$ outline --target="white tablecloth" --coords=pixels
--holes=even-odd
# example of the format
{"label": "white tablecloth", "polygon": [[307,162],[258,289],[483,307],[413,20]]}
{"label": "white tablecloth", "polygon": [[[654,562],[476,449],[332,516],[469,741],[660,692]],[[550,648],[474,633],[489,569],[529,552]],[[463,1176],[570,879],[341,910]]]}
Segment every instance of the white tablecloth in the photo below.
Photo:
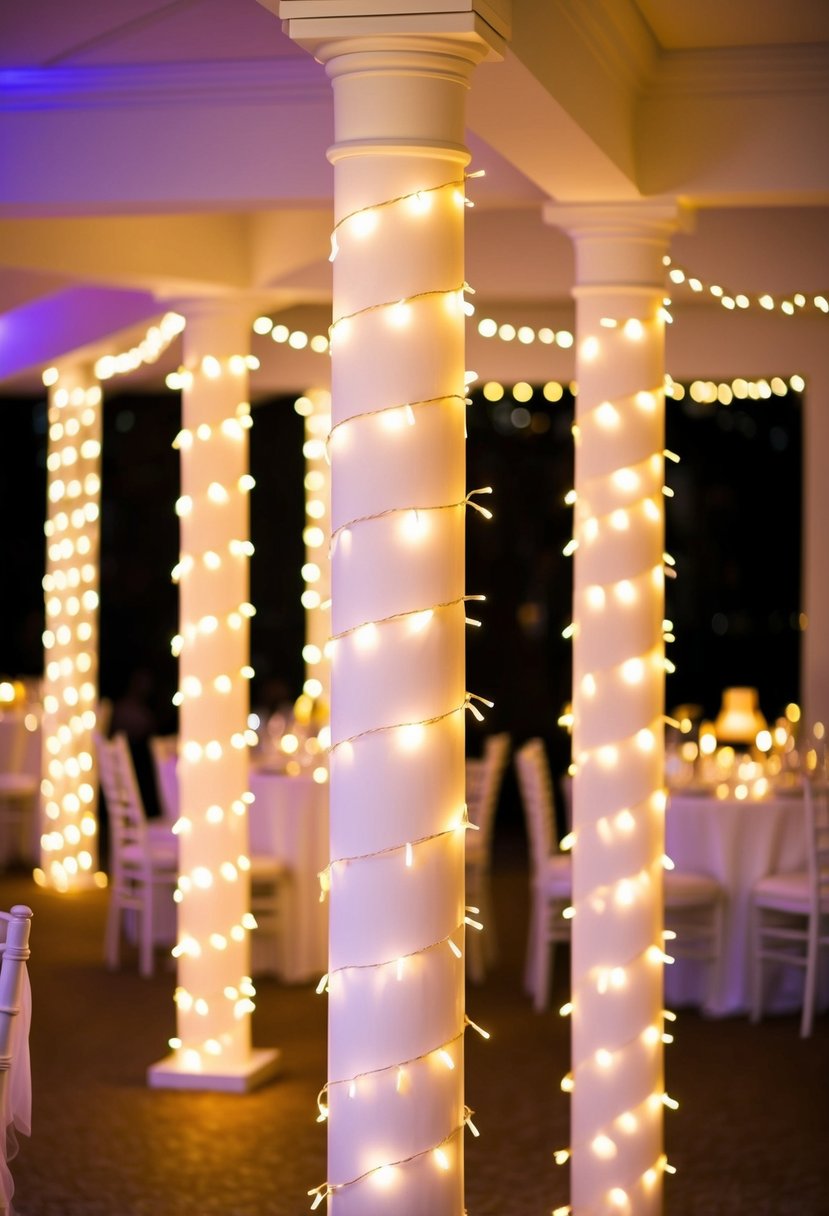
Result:
{"label": "white tablecloth", "polygon": [[[319,901],[320,888],[318,875],[328,862],[328,786],[316,783],[310,775],[289,776],[282,773],[251,770],[250,788],[255,800],[249,810],[249,852],[277,858],[286,865],[291,874],[291,891],[287,905],[290,915],[281,954],[272,953],[273,944],[266,937],[252,939],[252,961],[254,973],[275,972],[284,982],[295,983],[317,980],[327,970],[328,904]],[[159,774],[170,810],[178,814],[178,792],[174,759],[164,762]],[[160,933],[163,922],[159,915]]]}
{"label": "white tablecloth", "polygon": [[0,864],[4,864],[8,857],[14,857],[31,864],[38,864],[40,852],[40,836],[41,832],[39,812],[40,801],[39,786],[41,774],[41,746],[42,736],[39,719],[39,710],[32,707],[0,711],[0,773],[10,772],[12,743],[18,731],[22,729],[24,733],[23,745],[18,772],[35,780],[37,791],[29,802],[23,804],[28,812],[19,830],[12,839],[8,832],[0,833]]}
{"label": "white tablecloth", "polygon": [[[806,841],[802,794],[786,794],[764,801],[720,800],[706,793],[671,793],[666,816],[666,851],[678,868],[710,874],[722,883],[727,893],[723,954],[712,978],[706,964],[679,959],[665,970],[666,1000],[669,1006],[696,1005],[715,1017],[746,1012],[750,1004],[750,893],[754,882],[770,873],[806,869]],[[802,1003],[803,972],[790,967],[776,968],[774,976],[767,966],[767,1008],[781,1011],[799,1009]]]}
{"label": "white tablecloth", "polygon": [[291,911],[292,925],[285,940],[279,976],[284,982],[301,982],[319,978],[327,968],[328,938],[328,903],[321,903],[318,875],[328,862],[328,786],[316,783],[310,775],[288,776],[282,774],[253,771],[250,777],[250,786],[255,800],[249,811],[250,853],[275,856],[288,866],[292,874]]}

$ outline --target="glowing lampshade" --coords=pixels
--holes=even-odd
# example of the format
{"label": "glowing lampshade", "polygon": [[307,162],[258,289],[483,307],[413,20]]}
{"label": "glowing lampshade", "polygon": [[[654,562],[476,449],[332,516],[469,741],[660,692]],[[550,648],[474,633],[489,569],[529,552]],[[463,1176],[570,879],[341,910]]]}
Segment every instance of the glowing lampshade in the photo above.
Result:
{"label": "glowing lampshade", "polygon": [[767,723],[758,707],[758,691],[747,686],[724,689],[721,708],[714,725],[717,738],[720,742],[752,744],[758,732],[767,728]]}

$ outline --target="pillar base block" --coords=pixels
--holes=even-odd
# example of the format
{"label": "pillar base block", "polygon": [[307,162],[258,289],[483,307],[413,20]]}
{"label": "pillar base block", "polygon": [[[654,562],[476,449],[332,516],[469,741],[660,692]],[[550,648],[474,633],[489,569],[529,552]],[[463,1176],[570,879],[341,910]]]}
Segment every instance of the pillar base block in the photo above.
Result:
{"label": "pillar base block", "polygon": [[184,1069],[178,1056],[172,1055],[150,1066],[147,1072],[147,1082],[150,1088],[161,1088],[239,1093],[246,1093],[272,1080],[281,1069],[281,1053],[279,1049],[258,1049],[252,1051],[249,1059],[244,1065],[225,1069],[218,1067],[210,1071],[192,1072]]}

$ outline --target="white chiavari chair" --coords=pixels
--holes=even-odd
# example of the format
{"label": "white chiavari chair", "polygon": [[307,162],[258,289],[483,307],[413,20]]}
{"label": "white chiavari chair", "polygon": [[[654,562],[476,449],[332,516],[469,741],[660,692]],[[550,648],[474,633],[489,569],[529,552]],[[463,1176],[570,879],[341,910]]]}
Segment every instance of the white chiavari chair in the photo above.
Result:
{"label": "white chiavari chair", "polygon": [[541,1011],[547,1007],[551,983],[555,945],[569,941],[570,927],[563,914],[571,899],[572,883],[570,857],[558,849],[554,830],[555,820],[553,786],[543,739],[533,738],[523,745],[515,755],[519,787],[528,831],[530,854],[530,922],[525,973],[525,986],[532,996],[535,1009]]}
{"label": "white chiavari chair", "polygon": [[467,830],[465,840],[466,896],[468,904],[479,909],[485,933],[481,934],[474,930],[467,934],[467,958],[469,978],[476,982],[483,981],[486,962],[493,963],[497,955],[497,943],[491,887],[492,844],[495,815],[504,774],[508,762],[511,743],[509,734],[504,732],[489,737],[485,740],[483,757],[466,761],[466,799],[469,819],[477,830]]}
{"label": "white chiavari chair", "polygon": [[106,801],[109,820],[109,850],[110,854],[109,899],[105,940],[105,959],[111,970],[119,966],[122,922],[128,915],[135,918],[139,948],[139,970],[144,977],[152,974],[154,963],[154,915],[157,890],[167,888],[171,902],[178,877],[178,847],[176,838],[169,829],[163,832],[149,830],[126,736],[118,733],[110,741],[97,736],[96,742],[101,785]]}
{"label": "white chiavari chair", "polygon": [[806,972],[800,1032],[802,1038],[811,1036],[816,1000],[818,970],[821,952],[829,948],[829,785],[806,780],[803,799],[807,850],[807,869],[797,872],[772,874],[759,880],[752,889],[752,997],[751,1020],[755,1022],[761,1018],[764,995],[764,965],[768,962],[797,967]]}
{"label": "white chiavari chair", "polygon": [[17,1152],[17,1133],[31,1135],[31,1075],[29,1057],[29,1033],[31,1013],[31,997],[27,969],[32,911],[26,906],[16,905],[8,912],[0,912],[5,935],[0,945],[0,1113],[2,1148],[0,1155],[0,1216],[12,1216],[11,1198],[15,1191],[9,1163]]}

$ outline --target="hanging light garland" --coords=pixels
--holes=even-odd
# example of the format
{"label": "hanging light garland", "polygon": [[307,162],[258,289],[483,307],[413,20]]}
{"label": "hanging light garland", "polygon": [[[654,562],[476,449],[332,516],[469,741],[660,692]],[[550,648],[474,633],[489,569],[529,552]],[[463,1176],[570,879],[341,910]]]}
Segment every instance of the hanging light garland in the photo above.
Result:
{"label": "hanging light garland", "polygon": [[813,312],[829,313],[829,302],[826,295],[797,292],[785,297],[775,296],[768,293],[729,293],[718,284],[708,283],[692,275],[675,263],[669,255],[665,255],[662,262],[668,270],[668,277],[672,286],[686,288],[693,296],[709,296],[727,311],[761,310],[791,316]]}

